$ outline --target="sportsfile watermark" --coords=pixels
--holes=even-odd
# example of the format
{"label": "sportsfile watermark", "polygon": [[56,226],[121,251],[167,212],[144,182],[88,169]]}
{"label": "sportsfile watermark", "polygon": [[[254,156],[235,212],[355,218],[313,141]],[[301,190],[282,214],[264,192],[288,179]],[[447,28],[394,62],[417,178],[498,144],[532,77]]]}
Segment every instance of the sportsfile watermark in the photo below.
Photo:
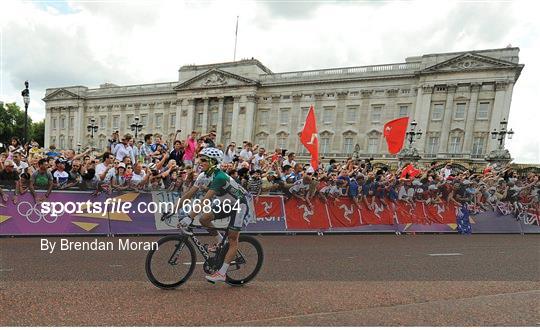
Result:
{"label": "sportsfile watermark", "polygon": [[182,203],[176,203],[168,201],[154,202],[142,202],[134,203],[120,199],[113,198],[109,198],[102,202],[93,201],[77,202],[72,201],[66,202],[49,202],[45,201],[40,204],[40,210],[41,214],[49,214],[54,217],[62,215],[66,213],[71,214],[100,214],[105,217],[109,212],[116,213],[137,213],[141,214],[148,213],[183,213],[188,214],[193,211],[198,214],[203,213],[227,213],[240,210],[240,203],[238,200],[234,203],[229,200],[222,200],[217,199],[213,201],[207,200],[186,200]]}

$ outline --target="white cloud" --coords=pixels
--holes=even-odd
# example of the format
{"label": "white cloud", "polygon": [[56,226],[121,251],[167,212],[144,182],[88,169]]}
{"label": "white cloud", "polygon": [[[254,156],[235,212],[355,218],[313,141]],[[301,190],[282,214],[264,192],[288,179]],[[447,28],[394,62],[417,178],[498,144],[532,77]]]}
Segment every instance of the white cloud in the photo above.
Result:
{"label": "white cloud", "polygon": [[9,0],[0,2],[2,38],[0,100],[21,102],[20,94],[25,79],[30,80],[32,97],[30,112],[34,119],[44,118],[44,88],[75,84],[93,87],[105,82],[132,84],[176,80],[179,66],[192,63],[208,63],[232,60],[236,16],[240,15],[240,22],[237,58],[256,57],[275,72],[294,70],[402,62],[405,57],[430,53],[504,47],[510,43],[521,48],[520,59],[526,66],[515,88],[509,125],[516,131],[515,139],[507,144],[517,161],[540,163],[539,140],[535,133],[538,116],[534,97],[539,84],[540,68],[538,64],[539,46],[539,26],[533,2],[390,2],[350,2],[326,1],[299,2],[207,1],[114,1],[110,3],[82,1],[36,3]]}

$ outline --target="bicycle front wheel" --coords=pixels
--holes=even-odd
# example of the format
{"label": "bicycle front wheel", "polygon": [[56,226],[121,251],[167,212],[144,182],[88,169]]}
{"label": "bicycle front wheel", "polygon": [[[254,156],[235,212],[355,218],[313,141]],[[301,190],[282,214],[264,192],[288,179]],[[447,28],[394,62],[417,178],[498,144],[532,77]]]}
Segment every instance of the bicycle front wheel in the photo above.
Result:
{"label": "bicycle front wheel", "polygon": [[196,264],[196,253],[192,244],[189,242],[187,237],[182,235],[171,235],[162,238],[158,242],[158,248],[149,251],[146,260],[145,267],[147,276],[151,283],[162,289],[173,289],[181,285],[189,279],[193,272]]}
{"label": "bicycle front wheel", "polygon": [[243,285],[254,279],[262,267],[263,259],[263,250],[261,245],[254,237],[241,235],[239,238],[238,249],[235,259],[230,264],[227,274],[227,283],[233,285]]}

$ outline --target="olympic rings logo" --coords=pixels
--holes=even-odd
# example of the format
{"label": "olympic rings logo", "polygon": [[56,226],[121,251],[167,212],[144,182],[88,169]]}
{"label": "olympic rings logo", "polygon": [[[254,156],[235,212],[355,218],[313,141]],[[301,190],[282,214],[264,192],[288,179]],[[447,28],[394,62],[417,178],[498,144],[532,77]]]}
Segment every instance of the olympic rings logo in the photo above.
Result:
{"label": "olympic rings logo", "polygon": [[57,221],[59,217],[65,213],[56,214],[42,213],[39,204],[34,204],[33,206],[30,202],[24,201],[20,201],[17,206],[17,211],[21,216],[26,218],[28,222],[33,223],[38,223],[42,220],[48,223],[53,223]]}

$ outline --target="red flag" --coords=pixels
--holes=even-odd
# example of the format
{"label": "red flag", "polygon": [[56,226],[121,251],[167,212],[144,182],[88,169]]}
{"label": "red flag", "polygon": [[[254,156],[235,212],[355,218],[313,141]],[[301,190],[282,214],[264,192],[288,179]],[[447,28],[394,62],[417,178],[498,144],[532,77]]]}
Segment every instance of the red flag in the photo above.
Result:
{"label": "red flag", "polygon": [[404,143],[406,132],[408,124],[408,117],[403,117],[390,121],[384,125],[384,136],[388,145],[388,149],[391,154],[395,154],[399,152],[402,148]]}
{"label": "red flag", "polygon": [[314,170],[318,170],[318,156],[319,146],[318,137],[318,133],[316,125],[316,120],[313,106],[311,106],[307,116],[305,124],[300,137],[302,143],[305,147],[311,154],[311,164]]}

